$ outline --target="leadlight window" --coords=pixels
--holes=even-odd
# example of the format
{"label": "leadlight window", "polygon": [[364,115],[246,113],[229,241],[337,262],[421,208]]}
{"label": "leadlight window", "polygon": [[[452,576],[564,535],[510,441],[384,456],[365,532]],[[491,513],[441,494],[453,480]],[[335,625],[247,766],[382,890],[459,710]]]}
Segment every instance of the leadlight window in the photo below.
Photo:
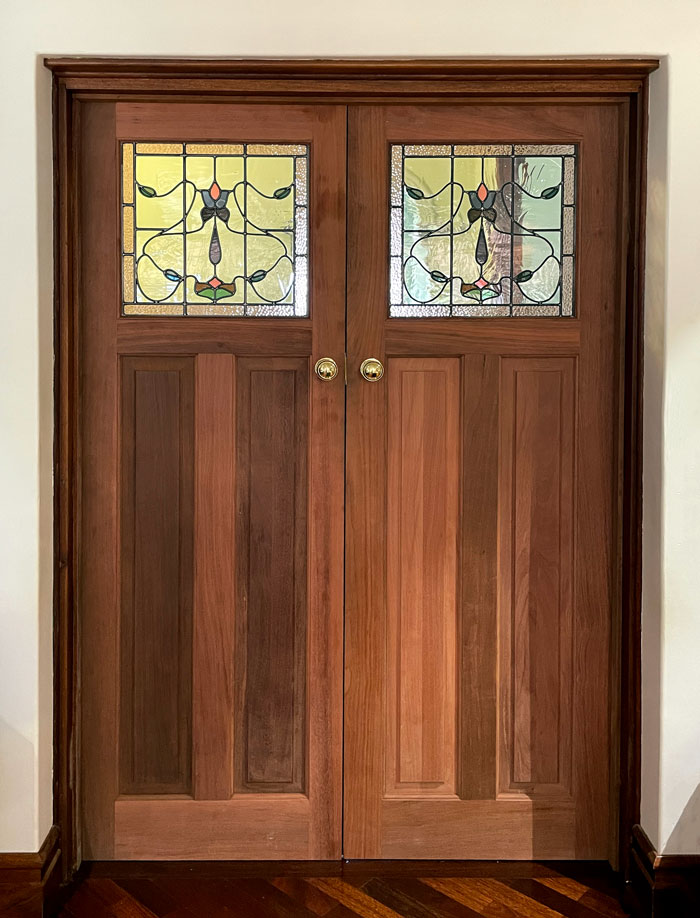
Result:
{"label": "leadlight window", "polygon": [[308,146],[299,144],[173,143],[127,142],[122,144],[122,241],[123,315],[308,316],[308,253],[307,180]]}
{"label": "leadlight window", "polygon": [[434,144],[430,145],[393,145],[391,151],[390,272],[390,317],[574,316],[576,145],[559,144]]}

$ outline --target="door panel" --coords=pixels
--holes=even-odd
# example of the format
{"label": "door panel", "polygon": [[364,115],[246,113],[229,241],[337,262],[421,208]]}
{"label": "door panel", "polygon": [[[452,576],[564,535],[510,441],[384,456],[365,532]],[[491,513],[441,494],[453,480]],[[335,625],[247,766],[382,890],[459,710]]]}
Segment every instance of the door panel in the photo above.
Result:
{"label": "door panel", "polygon": [[[330,355],[342,366],[344,342],[346,116],[344,107],[213,104],[92,102],[81,107],[81,218],[80,333],[82,367],[80,623],[81,627],[83,856],[90,858],[334,858],[341,853],[342,637],[344,387],[342,377],[326,383],[311,373],[316,359]],[[295,194],[295,222],[308,215],[308,242],[301,229],[292,252],[310,260],[309,315],[269,316],[263,275],[275,266],[250,262],[237,279],[226,276],[227,245],[246,235],[247,255],[287,231],[253,224],[274,217]],[[227,188],[223,175],[244,161],[217,160],[248,143],[246,169],[276,170],[268,144],[289,144],[308,153],[308,201],[293,180],[259,196],[251,187]],[[188,222],[158,232],[158,250],[146,256],[171,284],[163,302],[138,300],[133,228],[189,205]],[[164,156],[164,176],[172,176],[181,152],[200,158],[165,185],[148,184],[137,168],[120,181],[122,145],[145,156]],[[240,294],[244,287],[247,316],[201,313]],[[190,273],[188,257],[201,250],[213,276]],[[194,189],[196,171],[212,171],[216,184]],[[184,315],[182,289],[191,303],[204,290],[203,304]],[[123,251],[125,300],[132,315],[123,317],[120,275]],[[124,229],[118,224],[122,186],[125,190]],[[242,224],[231,217],[237,192]]]}
{"label": "door panel", "polygon": [[[623,161],[625,145],[620,106],[575,104],[471,105],[351,107],[349,123],[348,401],[344,852],[347,857],[534,858],[607,858],[610,816],[610,650],[618,613],[615,561],[617,398],[615,355],[618,304],[623,303]],[[450,262],[442,240],[432,254],[463,272],[458,288],[425,247],[402,295],[395,274],[397,217],[396,174],[411,209],[410,244],[443,219],[454,233],[454,211],[439,203],[446,186],[435,160],[422,167],[436,184],[422,187],[391,155],[395,143],[424,158],[437,153],[426,145],[460,145],[458,153],[511,150],[519,177],[499,206],[522,206],[521,222],[537,219],[539,200],[561,199],[562,245],[576,247],[575,285],[570,255],[563,259],[563,288],[571,283],[576,296],[557,305],[523,306],[521,292],[535,272],[524,266],[532,236],[524,226],[512,235],[511,293],[485,276],[497,253],[498,206],[485,182],[509,185],[501,161],[462,187],[472,209],[460,232],[484,226],[484,247],[471,254],[486,279],[476,284],[464,275],[464,252],[454,248]],[[577,188],[567,179],[533,193],[538,174],[525,181],[515,144],[555,144],[579,162]],[[369,355],[382,361],[387,370],[381,381],[368,383],[357,370]],[[417,278],[435,306],[405,306]],[[451,175],[474,172],[474,162],[454,162]],[[431,201],[434,224],[420,222],[423,202]],[[445,318],[389,318],[390,295],[394,316],[441,314]],[[491,290],[497,306],[490,311],[483,289]],[[443,158],[457,147],[438,148]],[[576,239],[571,237],[576,202]]]}
{"label": "door panel", "polygon": [[388,361],[387,538],[387,659],[393,662],[388,666],[387,709],[386,796],[449,794],[455,792],[456,662],[456,633],[457,541],[459,505],[459,359],[393,358]]}

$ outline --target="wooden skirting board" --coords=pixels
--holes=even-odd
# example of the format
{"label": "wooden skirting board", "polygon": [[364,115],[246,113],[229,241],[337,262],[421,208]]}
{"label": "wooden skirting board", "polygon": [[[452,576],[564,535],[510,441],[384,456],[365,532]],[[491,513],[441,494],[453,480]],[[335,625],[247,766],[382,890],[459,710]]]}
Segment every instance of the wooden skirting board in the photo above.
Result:
{"label": "wooden skirting board", "polygon": [[57,896],[60,879],[60,872],[57,868],[60,856],[59,829],[53,825],[39,851],[35,853],[0,853],[0,915],[10,918],[43,918],[52,914],[53,906]]}
{"label": "wooden skirting board", "polygon": [[700,855],[670,855],[658,854],[641,826],[636,825],[633,829],[630,853],[625,903],[635,918],[696,918],[700,913]]}

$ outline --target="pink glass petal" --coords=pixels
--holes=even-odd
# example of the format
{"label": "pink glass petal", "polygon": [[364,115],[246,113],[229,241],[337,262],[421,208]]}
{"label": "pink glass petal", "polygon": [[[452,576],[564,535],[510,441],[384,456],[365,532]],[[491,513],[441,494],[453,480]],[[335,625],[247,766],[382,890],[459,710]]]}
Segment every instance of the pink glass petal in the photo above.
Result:
{"label": "pink glass petal", "polygon": [[485,201],[488,194],[488,190],[484,183],[482,182],[477,190],[477,196],[480,201]]}
{"label": "pink glass petal", "polygon": [[215,181],[210,188],[209,192],[213,200],[217,200],[220,196],[221,192],[220,188]]}
{"label": "pink glass petal", "polygon": [[215,277],[208,281],[209,286],[215,289],[220,286],[222,282],[217,278]]}
{"label": "pink glass petal", "polygon": [[480,278],[475,282],[475,286],[481,289],[487,286],[488,286],[488,282],[483,279],[484,278]]}

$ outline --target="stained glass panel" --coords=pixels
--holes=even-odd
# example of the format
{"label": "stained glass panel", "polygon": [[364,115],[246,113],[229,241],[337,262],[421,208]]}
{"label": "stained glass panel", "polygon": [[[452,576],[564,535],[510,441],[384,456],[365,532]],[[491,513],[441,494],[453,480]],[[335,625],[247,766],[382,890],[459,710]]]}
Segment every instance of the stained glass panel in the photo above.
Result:
{"label": "stained glass panel", "polygon": [[122,143],[122,299],[124,315],[308,316],[308,199],[307,180],[308,146],[295,144],[174,143]]}
{"label": "stained glass panel", "polygon": [[574,279],[577,146],[566,144],[395,145],[391,147],[390,242],[390,317],[574,316]]}

